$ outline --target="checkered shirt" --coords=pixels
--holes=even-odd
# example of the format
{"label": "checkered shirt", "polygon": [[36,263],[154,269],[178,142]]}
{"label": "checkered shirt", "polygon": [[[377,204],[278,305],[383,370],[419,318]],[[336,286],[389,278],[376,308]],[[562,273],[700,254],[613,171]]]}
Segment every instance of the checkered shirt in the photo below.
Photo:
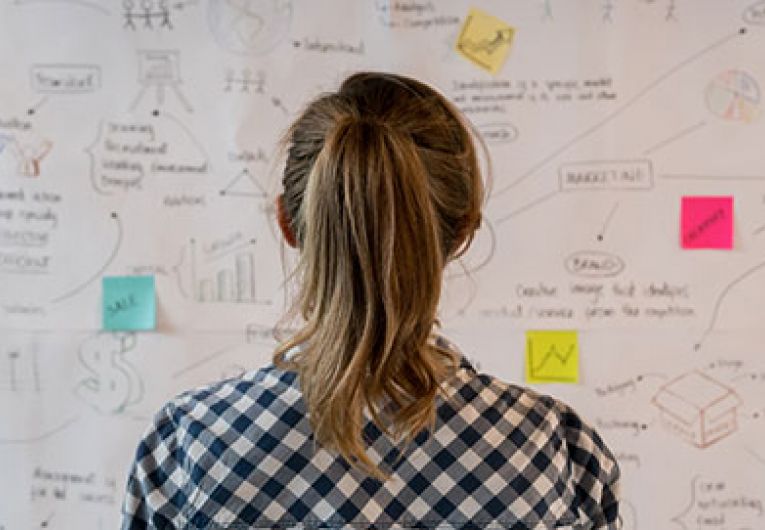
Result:
{"label": "checkered shirt", "polygon": [[367,418],[364,430],[369,458],[394,473],[385,483],[363,475],[337,454],[316,446],[296,374],[269,365],[241,376],[180,394],[159,411],[140,442],[130,471],[123,508],[122,530],[157,529],[190,529],[329,528],[390,530],[408,528],[452,530],[507,529],[618,529],[619,466],[599,435],[565,403],[477,372],[463,355],[458,372],[447,384],[448,396],[437,398],[437,424],[431,436],[425,430],[402,452]]}

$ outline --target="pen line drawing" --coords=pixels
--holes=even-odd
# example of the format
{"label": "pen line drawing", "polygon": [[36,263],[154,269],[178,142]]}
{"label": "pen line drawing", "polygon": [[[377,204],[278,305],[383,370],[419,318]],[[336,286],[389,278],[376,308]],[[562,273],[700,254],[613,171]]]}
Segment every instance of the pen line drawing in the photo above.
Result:
{"label": "pen line drawing", "polygon": [[28,108],[27,113],[27,115],[34,115],[40,108],[48,102],[49,98],[49,96],[45,95],[47,96],[44,96],[34,104]]}
{"label": "pen line drawing", "polygon": [[578,143],[612,121],[640,100],[653,89],[680,70],[710,52],[726,44],[737,37],[746,34],[746,29],[742,28],[732,33],[728,34],[690,56],[666,71],[649,83],[619,107],[594,124],[578,134],[530,167],[514,180],[496,192],[495,196],[500,196],[520,184],[533,175],[544,166],[574,145]]}
{"label": "pen line drawing", "polygon": [[725,287],[715,302],[711,318],[707,327],[699,341],[694,346],[694,350],[699,350],[710,333],[714,330],[719,314],[720,309],[724,300],[734,287],[742,282],[765,267],[765,261],[764,261],[748,269],[736,278]]}
{"label": "pen line drawing", "polygon": [[[7,388],[4,383],[0,386],[0,390],[8,390],[14,393],[30,390],[36,393],[40,393],[42,389],[41,386],[39,366],[36,349],[29,352],[24,352],[24,367],[19,366],[20,359],[22,358],[22,352],[18,349],[12,349],[7,352],[7,371],[8,375]],[[22,369],[26,366],[26,370]]]}
{"label": "pen line drawing", "polygon": [[187,134],[189,139],[194,143],[198,150],[202,153],[210,171],[212,171],[212,167],[208,153],[201,141],[192,133],[191,129],[187,126],[177,117],[172,113],[162,110],[164,111],[155,111],[154,116],[157,117],[166,117],[183,129]]}
{"label": "pen line drawing", "polygon": [[677,524],[683,528],[683,530],[689,530],[685,524],[681,519],[692,510],[696,503],[696,495],[697,483],[700,479],[700,476],[697,475],[692,478],[691,484],[691,498],[686,508],[678,515],[672,518],[672,522]]}
{"label": "pen line drawing", "polygon": [[233,350],[236,346],[229,346],[217,350],[214,352],[175,372],[170,376],[174,379],[177,379],[183,375],[198,368],[199,367],[204,365],[211,361],[227,354]]}
{"label": "pen line drawing", "polygon": [[57,303],[75,296],[81,292],[91,284],[96,281],[111,264],[116,257],[121,247],[123,236],[123,228],[120,218],[116,212],[112,212],[109,218],[113,219],[116,227],[116,240],[112,250],[105,262],[95,273],[79,284],[60,295],[52,299],[51,303]]}
{"label": "pen line drawing", "polygon": [[45,432],[29,438],[4,438],[0,437],[0,445],[18,445],[34,443],[45,440],[66,429],[81,419],[79,416],[73,416],[62,422],[55,427]]}
{"label": "pen line drawing", "polygon": [[68,5],[79,6],[91,9],[106,15],[110,15],[111,11],[103,6],[101,2],[81,0],[15,0],[15,5],[19,6],[23,6],[35,3],[43,3],[63,5]]}
{"label": "pen line drawing", "polygon": [[664,174],[660,176],[662,179],[673,180],[691,180],[724,181],[743,181],[741,182],[751,181],[756,182],[765,180],[765,176],[756,176],[734,175],[729,176],[715,175],[687,174]]}
{"label": "pen line drawing", "polygon": [[605,220],[600,231],[596,237],[597,241],[603,241],[605,233],[608,228],[613,217],[619,207],[619,202],[617,201],[613,206]]}
{"label": "pen line drawing", "polygon": [[701,129],[706,125],[706,121],[703,120],[699,122],[683,129],[677,133],[655,144],[644,151],[643,150],[643,155],[648,155],[664,147]]}
{"label": "pen line drawing", "polygon": [[232,179],[228,183],[219,193],[221,196],[232,197],[237,197],[258,198],[262,199],[267,197],[267,194],[257,178],[246,168],[245,168]]}
{"label": "pen line drawing", "polygon": [[495,225],[499,225],[528,210],[558,195],[559,190],[554,190],[554,191],[544,195],[525,205],[513,211],[508,214],[501,217],[495,221]]}

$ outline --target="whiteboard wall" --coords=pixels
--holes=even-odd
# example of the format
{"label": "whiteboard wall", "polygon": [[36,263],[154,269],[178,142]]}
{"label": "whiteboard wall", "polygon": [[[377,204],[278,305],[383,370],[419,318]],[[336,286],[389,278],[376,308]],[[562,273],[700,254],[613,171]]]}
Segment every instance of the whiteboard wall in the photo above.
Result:
{"label": "whiteboard wall", "polygon": [[[460,107],[483,135],[490,152],[492,172],[484,225],[464,262],[450,266],[441,312],[445,332],[485,373],[523,384],[526,330],[578,330],[580,383],[539,385],[539,389],[571,403],[599,431],[622,463],[624,498],[625,529],[765,528],[765,393],[765,306],[765,190],[763,88],[765,81],[765,2],[696,0],[501,1],[383,0],[316,2],[305,0],[4,0],[0,2],[0,465],[0,530],[116,527],[127,469],[139,437],[156,409],[175,393],[267,364],[274,346],[271,331],[285,309],[284,265],[294,261],[275,235],[270,198],[278,187],[277,139],[307,100],[357,69],[384,70],[415,76],[437,87]],[[157,332],[101,333],[101,278],[105,275],[155,275],[158,306]],[[680,209],[683,196],[733,196],[734,248],[686,250],[680,241]],[[516,28],[511,50],[499,73],[491,75],[454,52],[454,44],[469,8],[476,6]],[[247,292],[222,293],[222,283],[234,273],[246,278]]]}

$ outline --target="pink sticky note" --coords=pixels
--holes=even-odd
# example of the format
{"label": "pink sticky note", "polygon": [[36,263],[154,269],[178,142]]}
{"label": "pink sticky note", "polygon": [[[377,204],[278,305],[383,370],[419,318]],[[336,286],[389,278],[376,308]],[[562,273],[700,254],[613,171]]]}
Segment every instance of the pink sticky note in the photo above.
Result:
{"label": "pink sticky note", "polygon": [[681,206],[681,231],[680,235],[682,248],[689,249],[711,248],[716,249],[731,249],[733,245],[733,196],[683,196]]}

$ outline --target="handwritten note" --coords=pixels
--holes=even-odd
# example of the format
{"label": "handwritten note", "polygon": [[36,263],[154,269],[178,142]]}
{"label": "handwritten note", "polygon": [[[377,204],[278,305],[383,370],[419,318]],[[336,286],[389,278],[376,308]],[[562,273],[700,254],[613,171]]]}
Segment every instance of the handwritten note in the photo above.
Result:
{"label": "handwritten note", "polygon": [[493,74],[497,73],[505,61],[511,46],[515,30],[503,21],[474,7],[468,13],[456,43],[456,51],[475,64]]}
{"label": "handwritten note", "polygon": [[710,248],[715,249],[731,249],[733,245],[733,196],[684,196],[681,203],[681,248],[692,249]]}
{"label": "handwritten note", "polygon": [[115,331],[122,330],[151,330],[156,328],[155,280],[153,276],[128,276],[118,277],[104,277],[102,283],[103,294],[102,317],[102,329]]}
{"label": "handwritten note", "polygon": [[535,330],[526,332],[526,381],[530,383],[578,383],[579,377],[578,335],[576,331],[568,330]]}

